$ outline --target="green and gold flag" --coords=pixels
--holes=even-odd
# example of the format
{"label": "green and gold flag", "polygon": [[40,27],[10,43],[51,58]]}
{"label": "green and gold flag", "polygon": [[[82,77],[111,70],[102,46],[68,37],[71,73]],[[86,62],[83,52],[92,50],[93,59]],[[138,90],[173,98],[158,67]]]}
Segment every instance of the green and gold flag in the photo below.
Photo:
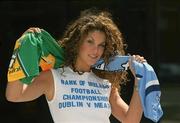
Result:
{"label": "green and gold flag", "polygon": [[16,42],[11,60],[9,65],[8,74],[8,80],[9,82],[13,81],[18,80],[20,79],[23,83],[30,84],[33,78],[38,75],[42,71],[48,70],[52,68],[57,68],[61,66],[64,62],[64,50],[50,34],[44,30],[42,30],[41,33],[36,33],[28,32],[22,35]]}

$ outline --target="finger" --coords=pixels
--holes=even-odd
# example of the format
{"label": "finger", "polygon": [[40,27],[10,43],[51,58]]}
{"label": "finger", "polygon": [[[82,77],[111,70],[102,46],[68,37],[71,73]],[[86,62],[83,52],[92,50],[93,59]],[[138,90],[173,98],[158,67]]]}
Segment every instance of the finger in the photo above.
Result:
{"label": "finger", "polygon": [[129,60],[129,67],[133,75],[135,75],[135,71],[133,67],[132,66],[133,62],[135,59],[135,55],[133,55]]}
{"label": "finger", "polygon": [[138,60],[141,64],[144,60],[144,57],[139,56]]}
{"label": "finger", "polygon": [[140,60],[140,56],[138,55],[133,55],[133,60],[137,61],[138,63]]}
{"label": "finger", "polygon": [[138,55],[135,55],[135,60],[138,61],[142,61],[140,60],[144,58]]}
{"label": "finger", "polygon": [[26,31],[36,33],[41,33],[41,29],[37,27],[31,27]]}
{"label": "finger", "polygon": [[35,30],[37,33],[41,33],[41,29],[39,28],[35,28]]}
{"label": "finger", "polygon": [[147,60],[145,59],[141,61],[143,62],[141,63],[147,62]]}

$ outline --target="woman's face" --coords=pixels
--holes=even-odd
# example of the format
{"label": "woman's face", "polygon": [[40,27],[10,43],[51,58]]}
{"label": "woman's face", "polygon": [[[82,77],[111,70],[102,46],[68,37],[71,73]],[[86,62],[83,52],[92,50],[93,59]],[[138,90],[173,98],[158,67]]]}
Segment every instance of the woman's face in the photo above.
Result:
{"label": "woman's face", "polygon": [[100,59],[104,51],[105,47],[105,42],[106,38],[104,32],[98,31],[91,31],[93,32],[89,32],[87,36],[84,37],[81,45],[79,51],[77,58],[76,65],[76,67],[79,67],[79,69],[88,69]]}

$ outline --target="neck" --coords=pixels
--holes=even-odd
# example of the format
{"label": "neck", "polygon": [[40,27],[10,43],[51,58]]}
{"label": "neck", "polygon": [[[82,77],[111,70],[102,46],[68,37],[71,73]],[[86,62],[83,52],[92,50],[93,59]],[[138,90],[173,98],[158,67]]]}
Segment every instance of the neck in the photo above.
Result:
{"label": "neck", "polygon": [[83,72],[90,72],[91,70],[91,66],[90,66],[86,64],[82,64],[82,62],[78,62],[78,59],[75,64],[74,63],[73,67],[76,71]]}
{"label": "neck", "polygon": [[85,72],[90,72],[91,71],[90,67],[86,68],[77,66],[78,65],[74,65],[73,68],[75,71],[84,73]]}

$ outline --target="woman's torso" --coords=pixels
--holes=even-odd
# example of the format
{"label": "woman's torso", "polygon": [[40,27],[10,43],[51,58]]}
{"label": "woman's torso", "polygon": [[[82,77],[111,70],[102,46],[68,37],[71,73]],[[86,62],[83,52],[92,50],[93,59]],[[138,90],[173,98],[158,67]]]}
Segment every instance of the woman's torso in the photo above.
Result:
{"label": "woman's torso", "polygon": [[80,75],[72,70],[71,68],[67,67],[65,67],[63,73],[63,68],[56,69],[52,69],[52,72],[54,80],[54,90],[55,88],[54,96],[52,100],[48,102],[51,114],[55,123],[110,123],[109,121],[109,117],[111,113],[111,107],[109,102],[109,98],[111,89],[111,84],[106,80],[101,79],[91,72],[86,72],[82,75]]}

